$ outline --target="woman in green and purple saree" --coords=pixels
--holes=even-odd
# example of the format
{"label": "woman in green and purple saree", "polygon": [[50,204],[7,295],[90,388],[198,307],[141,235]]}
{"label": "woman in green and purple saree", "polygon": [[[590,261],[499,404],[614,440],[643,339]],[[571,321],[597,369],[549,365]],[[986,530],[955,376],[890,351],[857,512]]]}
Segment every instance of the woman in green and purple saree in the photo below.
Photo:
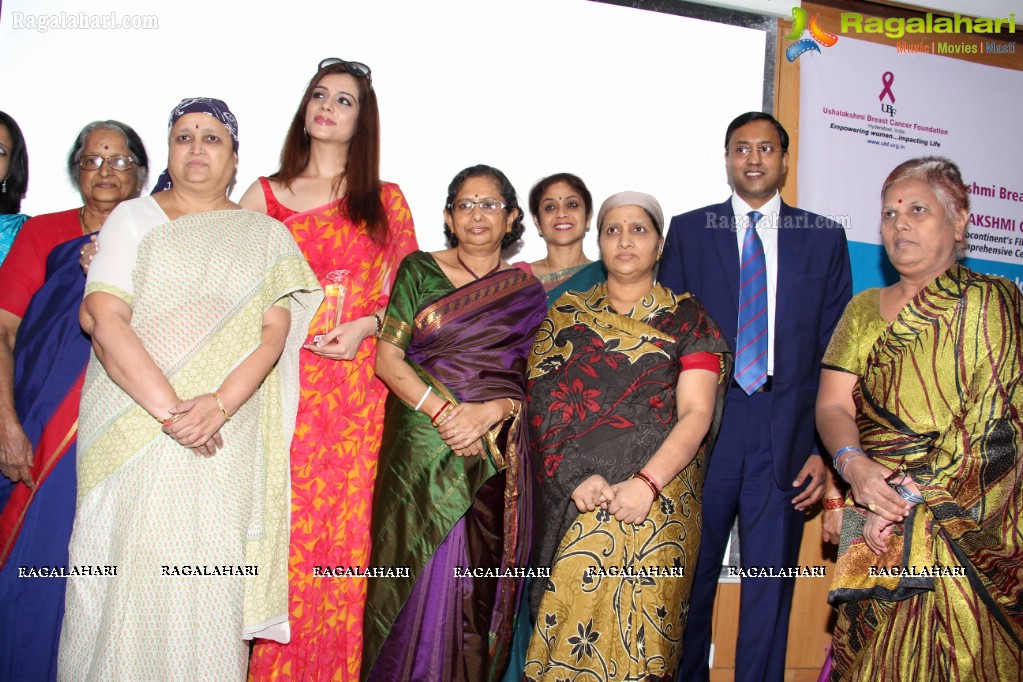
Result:
{"label": "woman in green and purple saree", "polygon": [[450,249],[433,253],[413,252],[399,267],[383,327],[376,365],[377,374],[390,387],[374,502],[371,566],[408,567],[407,576],[370,581],[365,617],[363,678],[373,680],[485,680],[499,677],[506,663],[523,571],[529,551],[530,502],[524,432],[520,425],[526,358],[536,330],[546,313],[546,299],[540,281],[501,260],[501,249],[519,239],[523,230],[515,190],[501,171],[482,165],[462,170],[450,184],[444,213]]}

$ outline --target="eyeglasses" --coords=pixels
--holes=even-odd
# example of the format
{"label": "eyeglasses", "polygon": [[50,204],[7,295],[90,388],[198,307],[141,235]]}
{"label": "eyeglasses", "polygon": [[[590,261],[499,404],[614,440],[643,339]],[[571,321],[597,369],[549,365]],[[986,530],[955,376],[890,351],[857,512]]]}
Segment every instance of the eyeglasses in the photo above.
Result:
{"label": "eyeglasses", "polygon": [[482,212],[490,214],[497,213],[505,209],[507,204],[493,199],[485,199],[480,201],[460,200],[449,206],[459,213],[471,213],[477,205]]}
{"label": "eyeglasses", "polygon": [[371,82],[372,80],[370,67],[363,63],[352,61],[348,61],[338,58],[326,58],[321,60],[318,66],[318,71],[330,66],[336,65],[340,65],[349,73],[358,77],[363,77]]}
{"label": "eyeglasses", "polygon": [[100,169],[105,161],[112,170],[121,172],[129,170],[136,164],[132,157],[123,155],[114,155],[109,157],[105,157],[97,155],[89,155],[82,157],[79,163],[80,168],[86,170],[95,171]]}
{"label": "eyeglasses", "polygon": [[732,153],[738,156],[745,157],[750,156],[755,149],[761,156],[769,157],[783,150],[771,144],[764,144],[753,147],[747,145],[740,145],[732,149]]}

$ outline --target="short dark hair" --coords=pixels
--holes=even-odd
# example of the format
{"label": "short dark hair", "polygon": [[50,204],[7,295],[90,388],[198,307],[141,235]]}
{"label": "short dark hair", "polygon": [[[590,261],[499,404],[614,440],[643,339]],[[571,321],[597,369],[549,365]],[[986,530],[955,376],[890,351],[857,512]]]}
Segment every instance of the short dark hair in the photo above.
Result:
{"label": "short dark hair", "polygon": [[732,134],[739,128],[749,123],[756,121],[769,121],[776,129],[778,133],[783,153],[787,152],[789,144],[789,137],[787,132],[781,124],[770,114],[763,112],[752,111],[743,114],[735,118],[729,125],[726,131],[725,141],[724,145],[727,152]]}
{"label": "short dark hair", "polygon": [[541,199],[549,187],[559,182],[563,182],[567,184],[577,193],[581,196],[585,205],[585,215],[590,216],[593,212],[593,205],[591,193],[581,178],[571,173],[563,172],[551,175],[541,179],[531,188],[528,198],[528,202],[531,215],[535,217],[539,215]]}
{"label": "short dark hair", "polygon": [[67,168],[71,182],[77,191],[81,191],[79,164],[84,154],[86,143],[90,134],[98,130],[108,130],[119,133],[124,136],[129,152],[133,158],[135,165],[138,193],[143,189],[148,178],[149,162],[145,147],[140,137],[135,130],[126,124],[115,120],[103,120],[90,122],[80,131],[69,153],[67,161]]}
{"label": "short dark hair", "polygon": [[5,112],[0,111],[0,124],[7,129],[12,143],[9,152],[10,158],[7,176],[0,181],[5,183],[3,192],[0,196],[0,214],[14,214],[20,212],[20,205],[27,191],[29,175],[29,163],[27,149],[22,131],[14,119]]}
{"label": "short dark hair", "polygon": [[[488,177],[494,180],[500,188],[502,201],[506,204],[506,210],[517,210],[517,215],[510,231],[503,236],[500,248],[505,249],[520,239],[524,232],[523,213],[519,205],[517,195],[513,186],[505,174],[498,169],[484,164],[479,164],[462,170],[454,177],[449,185],[444,211],[451,215],[451,208],[457,196],[463,185],[468,179],[478,177]],[[445,224],[444,229],[448,245],[453,248],[457,246],[458,242],[457,235]]]}

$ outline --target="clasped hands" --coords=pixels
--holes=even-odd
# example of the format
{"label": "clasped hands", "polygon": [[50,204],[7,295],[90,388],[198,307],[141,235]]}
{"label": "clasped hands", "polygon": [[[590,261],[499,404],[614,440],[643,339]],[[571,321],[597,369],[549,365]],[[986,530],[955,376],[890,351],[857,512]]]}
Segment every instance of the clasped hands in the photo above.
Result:
{"label": "clasped hands", "polygon": [[620,522],[638,525],[644,522],[650,511],[653,502],[651,488],[644,482],[636,478],[630,478],[611,486],[603,476],[594,474],[577,486],[571,497],[580,513],[592,512],[598,507],[606,510]]}
{"label": "clasped hands", "polygon": [[895,525],[905,520],[913,506],[895,490],[895,486],[901,486],[911,495],[920,495],[920,489],[910,475],[898,470],[894,471],[865,457],[859,457],[847,462],[845,469],[845,475],[857,504],[869,510],[863,533],[866,544],[877,556],[887,551],[887,539],[895,531]]}
{"label": "clasped hands", "polygon": [[504,419],[502,400],[478,403],[465,402],[451,408],[438,419],[437,429],[440,436],[456,455],[462,457],[471,457],[475,456],[486,457],[487,453],[482,439],[494,426]]}
{"label": "clasped hands", "polygon": [[221,410],[213,394],[204,394],[181,402],[169,410],[171,417],[163,422],[163,431],[181,445],[192,450],[197,456],[212,456],[219,449],[223,447],[223,441],[220,431],[227,420],[225,415]]}

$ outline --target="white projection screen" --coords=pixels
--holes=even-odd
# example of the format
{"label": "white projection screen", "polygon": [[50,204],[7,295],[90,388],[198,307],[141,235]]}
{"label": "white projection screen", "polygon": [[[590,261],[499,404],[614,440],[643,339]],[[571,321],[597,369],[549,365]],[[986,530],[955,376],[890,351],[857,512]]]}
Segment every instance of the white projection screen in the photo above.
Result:
{"label": "white projection screen", "polygon": [[[629,189],[653,193],[670,215],[724,199],[729,193],[722,160],[725,125],[739,113],[763,108],[767,34],[764,30],[585,0],[376,0],[317,2],[294,0],[271,4],[178,0],[174,2],[136,1],[4,0],[0,12],[0,108],[20,122],[30,153],[30,187],[23,211],[32,215],[67,209],[81,203],[66,177],[65,159],[77,131],[90,120],[111,118],[126,122],[140,133],[151,155],[151,183],[166,161],[166,124],[169,111],[182,97],[209,96],[225,99],[239,118],[241,145],[235,200],[256,177],[274,172],[285,131],[318,61],[329,55],[370,64],[382,114],[382,176],[401,185],[412,209],[421,249],[443,249],[441,212],[448,182],[464,166],[486,162],[508,173],[523,203],[531,185],[542,176],[562,170],[577,173],[588,183],[597,204],[612,192]],[[533,260],[544,256],[544,246],[527,215],[524,245],[509,258]],[[597,256],[595,231],[590,232],[585,250]]]}

